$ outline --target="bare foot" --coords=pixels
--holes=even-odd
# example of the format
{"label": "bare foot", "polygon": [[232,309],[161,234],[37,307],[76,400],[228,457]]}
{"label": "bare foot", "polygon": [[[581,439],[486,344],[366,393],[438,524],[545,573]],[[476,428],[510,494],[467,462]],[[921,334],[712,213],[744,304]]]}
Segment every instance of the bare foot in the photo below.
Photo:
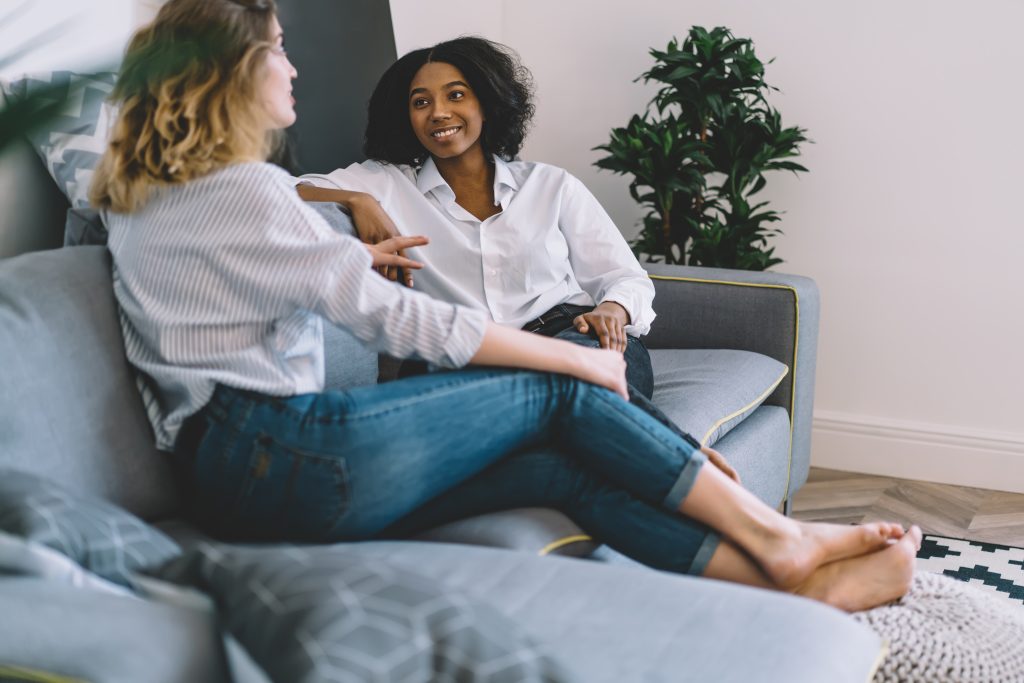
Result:
{"label": "bare foot", "polygon": [[793,592],[850,612],[869,609],[902,597],[908,591],[913,575],[915,558],[921,542],[921,530],[914,525],[900,540],[877,552],[828,564],[815,571],[807,581]]}
{"label": "bare foot", "polygon": [[766,538],[762,548],[750,550],[768,575],[780,589],[793,589],[808,579],[816,569],[826,564],[876,551],[905,534],[901,525],[885,522],[876,522],[857,525],[844,525],[794,522],[789,532]]}

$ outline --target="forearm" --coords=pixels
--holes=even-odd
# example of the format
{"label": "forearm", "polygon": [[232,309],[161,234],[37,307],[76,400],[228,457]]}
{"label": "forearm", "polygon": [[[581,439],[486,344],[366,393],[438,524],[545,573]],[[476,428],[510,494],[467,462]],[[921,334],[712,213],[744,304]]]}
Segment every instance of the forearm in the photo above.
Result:
{"label": "forearm", "polygon": [[296,185],[296,191],[304,201],[317,202],[333,202],[342,206],[347,212],[351,213],[353,207],[370,196],[365,193],[332,188],[326,188],[307,183]]}
{"label": "forearm", "polygon": [[578,351],[581,347],[573,344],[489,322],[479,349],[469,362],[475,365],[502,366],[568,374],[576,374],[580,361]]}

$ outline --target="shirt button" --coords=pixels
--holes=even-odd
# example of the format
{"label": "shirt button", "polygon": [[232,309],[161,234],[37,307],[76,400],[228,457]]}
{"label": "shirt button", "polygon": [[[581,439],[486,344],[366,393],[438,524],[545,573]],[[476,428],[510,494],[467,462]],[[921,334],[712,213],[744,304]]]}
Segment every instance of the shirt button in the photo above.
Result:
{"label": "shirt button", "polygon": [[494,276],[495,275],[497,274],[497,271],[493,269],[490,270],[490,275]]}

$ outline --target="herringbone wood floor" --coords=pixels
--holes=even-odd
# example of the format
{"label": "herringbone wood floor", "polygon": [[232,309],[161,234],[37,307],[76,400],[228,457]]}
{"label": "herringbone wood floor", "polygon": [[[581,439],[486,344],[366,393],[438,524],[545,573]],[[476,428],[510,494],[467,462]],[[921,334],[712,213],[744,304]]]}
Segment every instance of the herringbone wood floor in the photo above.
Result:
{"label": "herringbone wood floor", "polygon": [[846,523],[883,520],[919,525],[925,533],[1024,547],[1024,495],[973,488],[812,468],[807,482],[793,499],[793,516],[800,520]]}

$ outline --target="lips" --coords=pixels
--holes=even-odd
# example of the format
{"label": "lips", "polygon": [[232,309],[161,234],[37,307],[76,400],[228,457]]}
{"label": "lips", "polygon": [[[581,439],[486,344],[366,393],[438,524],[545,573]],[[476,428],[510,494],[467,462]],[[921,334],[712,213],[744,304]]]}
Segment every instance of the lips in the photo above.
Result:
{"label": "lips", "polygon": [[431,137],[437,140],[442,140],[450,137],[461,130],[462,126],[449,126],[430,132]]}

